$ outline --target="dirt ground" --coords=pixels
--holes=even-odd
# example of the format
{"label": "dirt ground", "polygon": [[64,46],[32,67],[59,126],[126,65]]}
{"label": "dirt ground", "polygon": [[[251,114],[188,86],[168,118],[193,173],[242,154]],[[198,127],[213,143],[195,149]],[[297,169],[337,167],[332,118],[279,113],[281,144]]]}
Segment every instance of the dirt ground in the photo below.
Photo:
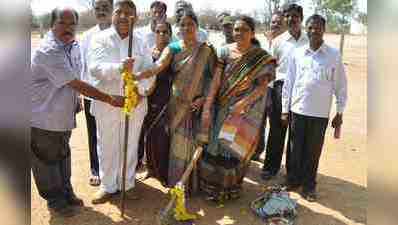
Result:
{"label": "dirt ground", "polygon": [[[327,131],[325,144],[321,158],[317,179],[318,183],[319,200],[315,203],[310,203],[303,199],[296,193],[291,192],[291,197],[299,201],[297,225],[321,225],[366,224],[367,198],[367,152],[366,148],[367,122],[367,36],[346,36],[343,60],[345,64],[348,78],[349,98],[346,110],[344,114],[344,121],[341,139],[333,139],[333,129],[329,128]],[[91,205],[91,199],[97,188],[88,185],[89,169],[88,148],[85,122],[83,112],[77,116],[78,126],[73,132],[71,140],[72,156],[72,181],[76,194],[84,200],[85,206],[80,211],[80,215],[67,219],[51,217],[48,211],[44,200],[40,198],[32,177],[31,212],[31,225],[121,225],[156,225],[156,214],[168,203],[167,189],[163,188],[157,180],[151,178],[144,181],[137,181],[136,189],[141,197],[139,200],[127,200],[126,219],[121,218],[119,208],[119,200],[100,205]],[[201,217],[193,224],[200,225],[259,225],[264,223],[252,214],[249,207],[250,202],[258,197],[266,186],[283,180],[284,168],[277,178],[268,182],[264,182],[260,179],[261,163],[252,162],[250,169],[244,181],[244,193],[241,199],[222,205],[218,205],[206,201],[200,196],[189,199],[187,203],[191,212],[197,212]],[[325,38],[327,43],[338,48],[339,36],[328,34]],[[32,49],[38,44],[38,36],[34,35],[32,39]],[[261,42],[264,39],[259,35]]]}

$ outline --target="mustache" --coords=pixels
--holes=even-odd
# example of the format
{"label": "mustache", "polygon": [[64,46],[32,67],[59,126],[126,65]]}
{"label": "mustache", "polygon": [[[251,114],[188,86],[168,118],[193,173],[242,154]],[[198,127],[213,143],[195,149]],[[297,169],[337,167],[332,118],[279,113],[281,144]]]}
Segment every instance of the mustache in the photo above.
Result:
{"label": "mustache", "polygon": [[63,36],[64,34],[65,36],[68,35],[72,36],[75,35],[71,32],[68,31],[64,32]]}
{"label": "mustache", "polygon": [[127,19],[122,19],[117,22],[120,24],[124,23],[122,24],[128,24],[129,22],[129,20]]}

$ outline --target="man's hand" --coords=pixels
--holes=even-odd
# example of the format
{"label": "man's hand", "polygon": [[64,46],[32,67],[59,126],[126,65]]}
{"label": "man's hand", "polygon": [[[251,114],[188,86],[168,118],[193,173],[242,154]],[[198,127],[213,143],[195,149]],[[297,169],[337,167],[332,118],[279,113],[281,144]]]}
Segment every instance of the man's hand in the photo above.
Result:
{"label": "man's hand", "polygon": [[108,102],[109,104],[115,107],[123,107],[124,105],[124,103],[125,97],[116,95],[112,95],[111,97],[110,95],[110,98]]}
{"label": "man's hand", "polygon": [[123,70],[126,70],[130,73],[132,73],[134,65],[134,63],[135,59],[127,57],[128,58],[126,58],[122,60]]}
{"label": "man's hand", "polygon": [[152,51],[152,57],[155,61],[159,59],[161,55],[162,51],[161,51],[156,48]]}
{"label": "man's hand", "polygon": [[337,113],[333,119],[332,122],[332,127],[335,128],[336,128],[342,125],[343,122],[342,115],[343,114]]}
{"label": "man's hand", "polygon": [[289,117],[288,113],[282,113],[281,116],[281,123],[283,127],[287,127],[289,123]]}

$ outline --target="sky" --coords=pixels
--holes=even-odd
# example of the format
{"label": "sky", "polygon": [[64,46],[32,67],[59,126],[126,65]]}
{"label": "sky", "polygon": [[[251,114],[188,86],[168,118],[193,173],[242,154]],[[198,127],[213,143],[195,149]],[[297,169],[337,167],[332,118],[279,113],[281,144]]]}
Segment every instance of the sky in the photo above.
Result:
{"label": "sky", "polygon": [[[215,9],[218,11],[228,10],[233,12],[239,10],[243,13],[248,13],[254,10],[264,10],[264,0],[243,0],[245,1],[233,0],[187,0],[193,4],[194,10],[198,10],[206,8],[210,8]],[[32,9],[35,15],[38,15],[50,12],[54,7],[62,5],[67,5],[75,7],[78,10],[85,10],[83,2],[88,0],[32,0]],[[133,0],[136,4],[139,12],[145,11],[149,9],[150,4],[153,0]],[[163,0],[168,6],[168,10],[167,12],[168,16],[172,16],[174,12],[174,5],[177,0]],[[311,0],[301,0],[301,5],[302,4],[305,11],[310,13],[311,9]],[[367,10],[367,0],[359,0],[359,3],[361,11],[366,12]]]}

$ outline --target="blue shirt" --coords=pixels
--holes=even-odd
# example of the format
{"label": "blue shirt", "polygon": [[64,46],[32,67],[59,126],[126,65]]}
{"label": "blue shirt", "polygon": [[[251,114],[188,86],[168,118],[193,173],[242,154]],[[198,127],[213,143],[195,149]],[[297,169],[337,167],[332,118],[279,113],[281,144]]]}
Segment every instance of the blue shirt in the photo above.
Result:
{"label": "blue shirt", "polygon": [[34,52],[31,59],[31,70],[32,78],[30,87],[32,110],[31,127],[54,131],[67,131],[76,127],[75,114],[78,102],[78,93],[66,84],[75,79],[79,79],[81,68],[81,59],[79,45],[75,42],[67,45],[57,39],[50,30]]}

